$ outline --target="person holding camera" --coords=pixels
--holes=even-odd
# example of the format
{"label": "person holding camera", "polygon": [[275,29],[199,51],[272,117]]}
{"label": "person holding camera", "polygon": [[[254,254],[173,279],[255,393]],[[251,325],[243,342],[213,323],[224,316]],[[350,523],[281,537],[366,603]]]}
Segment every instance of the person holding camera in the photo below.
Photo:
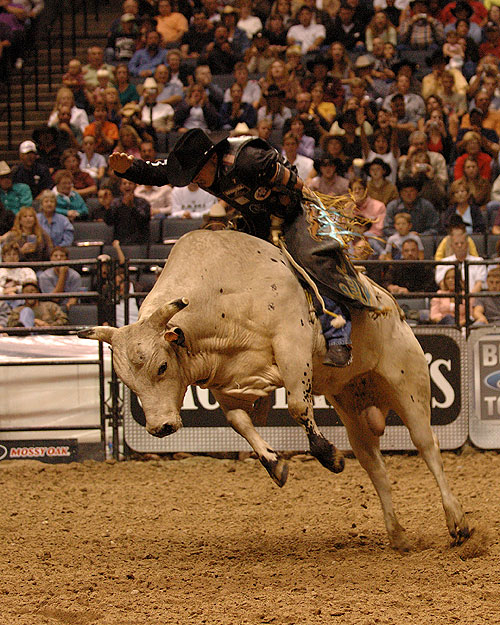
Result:
{"label": "person holding camera", "polygon": [[444,40],[444,29],[443,24],[429,14],[429,5],[428,0],[412,0],[409,4],[409,9],[402,14],[398,32],[400,43],[406,46],[411,50],[418,50],[435,49],[443,44]]}

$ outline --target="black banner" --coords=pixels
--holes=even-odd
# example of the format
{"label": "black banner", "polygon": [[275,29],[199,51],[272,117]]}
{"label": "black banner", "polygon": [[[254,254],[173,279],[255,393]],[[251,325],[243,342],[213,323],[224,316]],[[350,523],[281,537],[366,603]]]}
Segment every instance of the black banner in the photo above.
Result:
{"label": "black banner", "polygon": [[[429,369],[431,381],[431,425],[448,425],[459,417],[462,405],[461,390],[461,360],[460,347],[454,339],[447,335],[437,333],[432,335],[416,335],[425,354]],[[181,415],[184,427],[223,427],[227,425],[226,419],[208,390],[189,386],[181,411]],[[289,415],[286,402],[286,394],[284,389],[278,389],[272,395],[271,409],[267,421],[267,426],[295,426],[296,424]],[[315,397],[314,404],[315,419],[319,426],[331,426],[342,425],[341,421],[324,397]],[[136,422],[145,427],[145,417],[136,395],[131,392],[131,413]],[[402,425],[401,419],[392,411],[387,418],[387,425]]]}
{"label": "black banner", "polygon": [[0,460],[36,460],[48,463],[66,463],[73,462],[78,460],[78,441],[75,439],[54,439],[52,440],[16,440],[0,441]]}

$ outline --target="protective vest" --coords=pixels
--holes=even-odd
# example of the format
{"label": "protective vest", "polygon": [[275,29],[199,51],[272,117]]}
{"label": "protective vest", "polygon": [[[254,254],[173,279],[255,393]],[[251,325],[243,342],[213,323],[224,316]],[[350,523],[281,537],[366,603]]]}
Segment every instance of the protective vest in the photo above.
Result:
{"label": "protective vest", "polygon": [[[301,194],[285,188],[281,189],[270,182],[276,171],[274,166],[271,171],[264,171],[255,164],[255,170],[252,176],[248,176],[248,172],[252,169],[253,163],[249,163],[244,148],[251,146],[258,149],[262,149],[272,160],[275,164],[279,163],[296,172],[295,168],[276,150],[263,140],[259,138],[237,137],[239,138],[228,138],[223,144],[219,153],[219,165],[216,184],[216,188],[213,187],[209,190],[242,213],[244,217],[250,219],[254,216],[261,216],[273,214],[280,216],[297,215],[300,211]],[[243,169],[247,174],[243,179],[241,173]]]}

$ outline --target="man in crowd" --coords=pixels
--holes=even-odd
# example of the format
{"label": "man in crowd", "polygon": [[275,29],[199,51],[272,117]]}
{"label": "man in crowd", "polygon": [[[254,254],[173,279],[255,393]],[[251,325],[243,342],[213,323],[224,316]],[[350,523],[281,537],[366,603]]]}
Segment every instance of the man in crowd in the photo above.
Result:
{"label": "man in crowd", "polygon": [[419,196],[420,188],[419,182],[416,179],[408,177],[398,182],[398,189],[400,194],[400,198],[392,201],[388,204],[384,225],[384,235],[387,237],[395,233],[394,222],[394,216],[398,213],[409,213],[414,231],[420,234],[437,234],[439,226],[439,215],[430,202]]}
{"label": "man in crowd", "polygon": [[22,183],[30,187],[33,199],[37,199],[42,191],[53,187],[53,181],[48,167],[38,162],[38,157],[36,145],[33,141],[23,141],[19,147],[19,156],[20,164],[13,169],[12,180],[14,184]]}
{"label": "man in crowd", "polygon": [[32,206],[33,198],[30,187],[24,183],[14,183],[13,178],[12,171],[6,161],[0,161],[0,200],[6,208],[16,214],[17,214],[22,206]]}

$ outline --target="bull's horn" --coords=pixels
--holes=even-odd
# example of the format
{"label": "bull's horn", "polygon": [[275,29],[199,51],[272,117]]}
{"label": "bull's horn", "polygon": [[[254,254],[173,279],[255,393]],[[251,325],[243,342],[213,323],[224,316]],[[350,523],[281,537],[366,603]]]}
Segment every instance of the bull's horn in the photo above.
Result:
{"label": "bull's horn", "polygon": [[187,306],[189,302],[186,298],[181,298],[170,302],[159,308],[147,318],[147,323],[156,328],[164,329],[166,325],[175,314]]}
{"label": "bull's horn", "polygon": [[117,328],[109,326],[98,326],[80,331],[77,334],[79,338],[93,339],[105,342],[111,344],[113,335],[117,330]]}

